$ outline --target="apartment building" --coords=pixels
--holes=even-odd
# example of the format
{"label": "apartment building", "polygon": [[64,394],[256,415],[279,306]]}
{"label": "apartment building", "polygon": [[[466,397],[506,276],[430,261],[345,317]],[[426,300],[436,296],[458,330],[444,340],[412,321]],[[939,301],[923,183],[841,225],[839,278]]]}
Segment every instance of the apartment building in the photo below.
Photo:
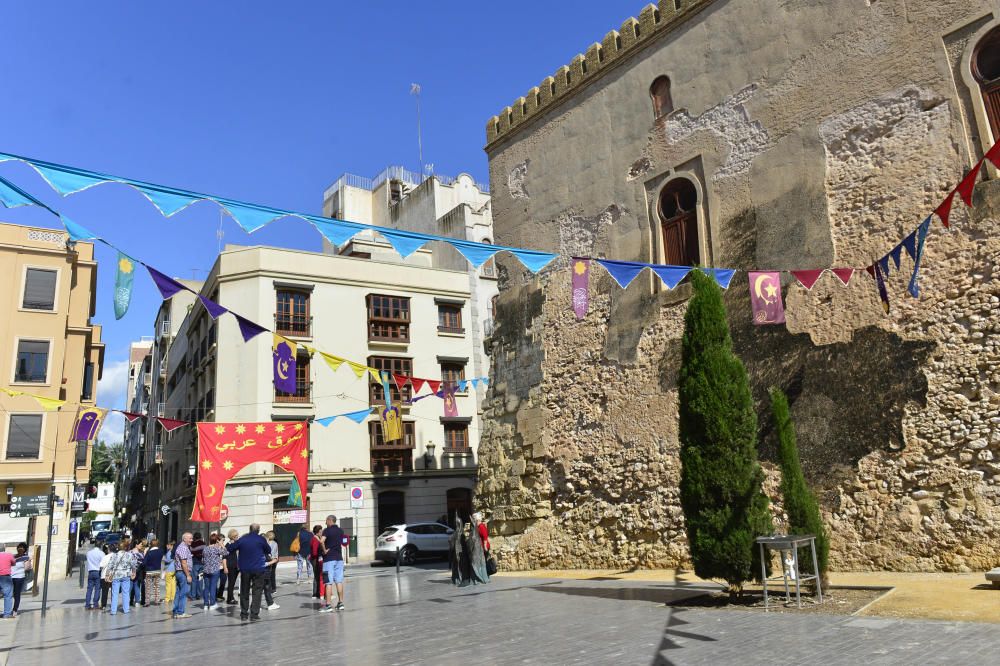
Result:
{"label": "apartment building", "polygon": [[0,498],[0,541],[23,541],[40,545],[45,553],[47,518],[9,518],[9,503],[12,496],[47,495],[54,483],[58,498],[52,536],[52,572],[67,570],[75,550],[75,516],[71,516],[70,505],[74,484],[88,482],[91,453],[87,443],[70,441],[78,407],[95,405],[96,389],[105,358],[100,326],[90,322],[94,314],[97,271],[93,243],[78,242],[68,247],[65,232],[4,223],[0,225],[0,274],[6,277],[0,291],[0,361],[0,387],[67,402],[57,411],[44,411],[32,397],[0,393],[0,483],[6,491]]}

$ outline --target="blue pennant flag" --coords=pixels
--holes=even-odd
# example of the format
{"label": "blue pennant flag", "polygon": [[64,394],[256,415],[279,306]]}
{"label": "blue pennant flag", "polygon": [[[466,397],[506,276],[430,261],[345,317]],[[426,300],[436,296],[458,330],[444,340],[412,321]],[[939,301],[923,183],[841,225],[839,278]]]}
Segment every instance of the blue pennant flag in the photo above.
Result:
{"label": "blue pennant flag", "polygon": [[95,239],[99,237],[94,233],[64,216],[59,216],[71,240],[76,241]]}
{"label": "blue pennant flag", "polygon": [[665,286],[672,291],[686,276],[692,269],[691,267],[685,267],[661,265],[651,265],[650,267],[653,272],[658,275]]}
{"label": "blue pennant flag", "polygon": [[916,239],[917,231],[913,230],[908,236],[904,238],[901,244],[906,250],[911,259],[915,259],[916,253]]}
{"label": "blue pennant flag", "polygon": [[537,273],[557,257],[558,255],[551,253],[539,251],[497,246],[498,250],[506,250],[516,257],[527,269],[533,273]]}
{"label": "blue pennant flag", "polygon": [[457,383],[457,392],[463,393],[467,391],[468,387],[468,380],[459,380]]}
{"label": "blue pennant flag", "polygon": [[883,277],[886,278],[890,275],[889,264],[889,255],[887,254],[877,261],[881,270]]}
{"label": "blue pennant flag", "polygon": [[314,422],[321,425],[325,427],[329,426],[337,417],[337,415],[329,416],[320,418],[316,418]]}
{"label": "blue pennant flag", "polygon": [[190,205],[203,199],[186,194],[171,192],[165,189],[151,186],[136,186],[135,188],[141,193],[166,217],[170,217]]}
{"label": "blue pennant flag", "polygon": [[221,199],[217,199],[217,201],[245,232],[251,233],[261,228],[277,218],[284,217],[287,213],[262,208]]}
{"label": "blue pennant flag", "polygon": [[359,232],[366,228],[362,225],[335,219],[329,219],[317,218],[312,216],[307,219],[332,245],[338,247],[344,244],[352,238]]}
{"label": "blue pennant flag", "polygon": [[359,410],[356,411],[342,414],[341,415],[359,424],[365,421],[371,413],[371,408]]}
{"label": "blue pennant flag", "polygon": [[735,273],[735,269],[709,268],[702,268],[701,270],[706,274],[714,278],[722,289],[728,289]]}
{"label": "blue pennant flag", "polygon": [[917,228],[917,245],[915,255],[913,272],[908,287],[908,291],[912,297],[919,298],[920,294],[919,286],[917,280],[926,237],[930,225],[931,217],[929,217]]}
{"label": "blue pennant flag", "polygon": [[397,230],[380,229],[376,229],[393,247],[401,257],[406,258],[415,252],[428,242],[435,239],[426,235],[417,233]]}
{"label": "blue pennant flag", "polygon": [[487,378],[489,377],[484,377],[480,378],[482,383],[484,387],[488,386],[489,379]]}
{"label": "blue pennant flag", "polygon": [[479,378],[473,378],[470,380],[474,389],[478,389]]}
{"label": "blue pennant flag", "polygon": [[492,257],[498,252],[498,248],[490,244],[459,240],[448,240],[448,242],[467,259],[474,268],[478,268]]}
{"label": "blue pennant flag", "polygon": [[27,205],[31,205],[36,203],[35,199],[16,186],[4,179],[0,177],[0,201],[5,207],[12,208]]}
{"label": "blue pennant flag", "polygon": [[892,260],[894,264],[896,269],[898,270],[900,266],[901,255],[903,248],[902,242],[898,245],[890,251],[889,256]]}
{"label": "blue pennant flag", "polygon": [[643,263],[617,261],[602,259],[595,260],[605,268],[610,275],[622,288],[626,288],[647,265]]}
{"label": "blue pennant flag", "polygon": [[32,161],[28,163],[48,182],[50,186],[62,195],[71,194],[105,182],[114,180],[81,170],[55,165],[44,165],[36,161]]}

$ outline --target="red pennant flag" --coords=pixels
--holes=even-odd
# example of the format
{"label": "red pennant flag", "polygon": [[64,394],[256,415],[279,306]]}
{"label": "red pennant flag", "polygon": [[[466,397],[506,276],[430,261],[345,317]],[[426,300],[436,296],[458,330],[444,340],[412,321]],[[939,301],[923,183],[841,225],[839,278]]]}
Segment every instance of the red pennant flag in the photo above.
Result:
{"label": "red pennant flag", "polygon": [[439,380],[432,380],[428,379],[424,381],[430,387],[431,391],[436,394],[439,390],[442,382]]}
{"label": "red pennant flag", "polygon": [[124,416],[129,423],[133,422],[137,419],[143,417],[144,415],[140,413],[134,413],[120,410],[116,410]]}
{"label": "red pennant flag", "polygon": [[399,390],[402,391],[405,385],[406,385],[410,378],[404,375],[397,374],[393,373],[392,376],[394,382]]}
{"label": "red pennant flag", "polygon": [[1000,141],[999,141],[993,145],[985,155],[985,159],[987,159],[997,167],[1000,168]]}
{"label": "red pennant flag", "polygon": [[168,433],[178,428],[189,424],[189,422],[181,420],[169,419],[170,418],[156,417],[159,423]]}
{"label": "red pennant flag", "polygon": [[972,206],[972,193],[980,171],[983,162],[981,159],[966,175],[959,184],[956,189],[964,203],[968,206]]}
{"label": "red pennant flag", "polygon": [[949,218],[955,191],[952,191],[940,205],[936,208],[934,212],[941,220],[945,228],[949,228]]}
{"label": "red pennant flag", "polygon": [[198,423],[198,446],[199,450],[196,497],[191,517],[191,521],[219,522],[225,484],[247,465],[256,462],[269,462],[295,475],[300,489],[306,492],[309,460],[308,424],[301,422],[259,423]]}
{"label": "red pennant flag", "polygon": [[791,273],[802,286],[808,290],[812,288],[818,279],[823,274],[823,269],[814,269],[810,270],[806,270],[790,271]]}
{"label": "red pennant flag", "polygon": [[853,274],[855,269],[851,268],[830,268],[831,272],[833,272],[842,283],[844,285],[848,284]]}
{"label": "red pennant flag", "polygon": [[425,380],[420,378],[414,377],[410,377],[410,380],[413,387],[413,395],[417,395],[424,386]]}
{"label": "red pennant flag", "polygon": [[865,268],[865,270],[874,280],[875,278],[875,265],[873,264]]}

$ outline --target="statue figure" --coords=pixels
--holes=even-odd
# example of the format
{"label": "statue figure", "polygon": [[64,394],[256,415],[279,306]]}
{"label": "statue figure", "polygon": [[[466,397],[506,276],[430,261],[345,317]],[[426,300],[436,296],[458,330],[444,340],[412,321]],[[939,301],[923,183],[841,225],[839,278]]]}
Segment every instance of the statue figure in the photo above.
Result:
{"label": "statue figure", "polygon": [[473,518],[470,528],[467,543],[470,565],[471,581],[475,584],[483,583],[484,584],[489,582],[489,575],[486,567],[485,550],[483,540],[478,528],[478,525]]}
{"label": "statue figure", "polygon": [[465,546],[464,529],[464,524],[456,511],[454,525],[454,530],[449,539],[449,562],[451,567],[452,577],[452,583],[457,586],[463,587],[469,584],[468,565],[468,558]]}

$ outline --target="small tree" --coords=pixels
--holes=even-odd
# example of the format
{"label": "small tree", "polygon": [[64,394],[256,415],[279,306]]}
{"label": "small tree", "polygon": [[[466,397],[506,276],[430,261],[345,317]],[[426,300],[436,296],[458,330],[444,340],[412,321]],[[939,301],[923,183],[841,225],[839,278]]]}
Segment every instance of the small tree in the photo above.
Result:
{"label": "small tree", "polygon": [[757,422],[745,367],[734,354],[720,289],[715,282],[699,269],[690,273],[694,294],[688,306],[682,343],[682,363],[679,378],[680,447],[681,471],[680,496],[695,573],[701,578],[726,580],[732,598],[742,593],[743,583],[760,575],[759,552],[755,544],[755,537],[771,533],[769,502],[762,490],[763,473],[757,459]]}
{"label": "small tree", "polygon": [[[790,534],[811,534],[816,536],[815,544],[820,575],[826,577],[829,549],[829,540],[822,523],[816,498],[807,485],[801,467],[797,446],[794,425],[791,420],[787,397],[780,389],[772,388],[770,393],[772,409],[778,440],[778,455],[782,478],[781,489],[784,500],[784,507],[788,517],[788,529]],[[808,549],[799,549],[800,570],[813,573],[811,554]]]}

